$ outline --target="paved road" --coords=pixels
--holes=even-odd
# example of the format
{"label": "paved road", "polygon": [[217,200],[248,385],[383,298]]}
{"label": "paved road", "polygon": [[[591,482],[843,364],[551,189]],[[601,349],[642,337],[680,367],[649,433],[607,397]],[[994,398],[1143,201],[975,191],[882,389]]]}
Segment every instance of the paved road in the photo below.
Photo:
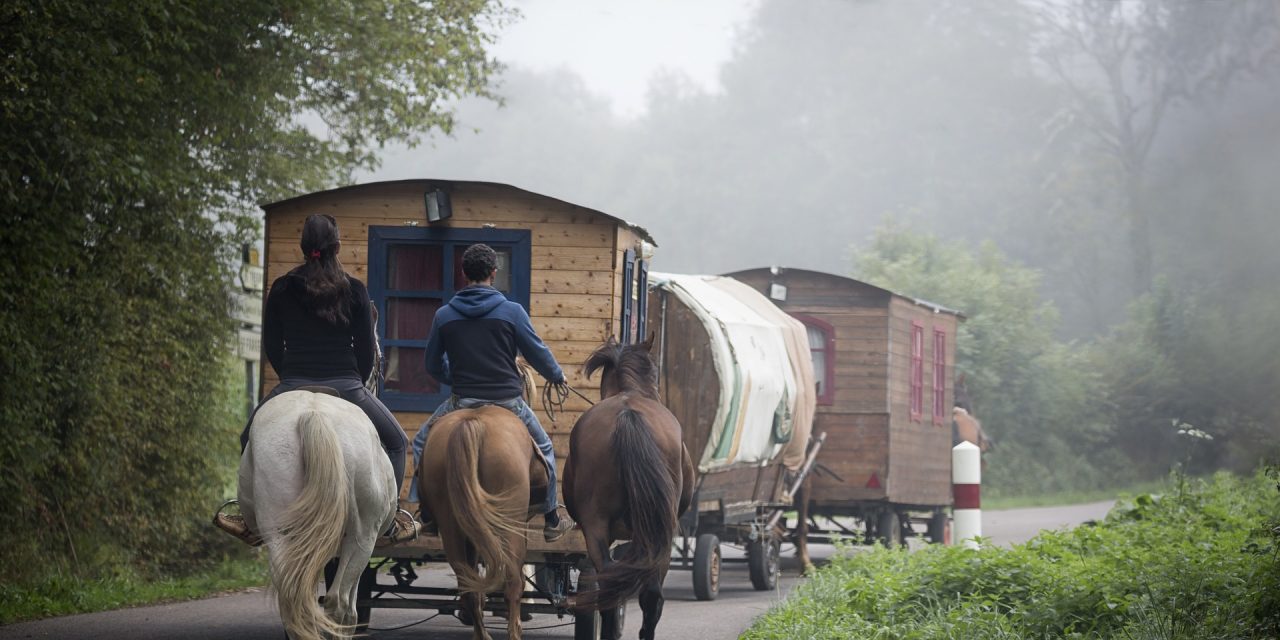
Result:
{"label": "paved road", "polygon": [[[188,602],[74,616],[0,627],[0,639],[50,638],[67,639],[120,640],[137,638],[209,640],[280,640],[285,636],[267,595],[259,590]],[[659,632],[662,637],[701,640],[730,640],[737,637],[754,619],[780,600],[800,581],[797,567],[784,547],[784,571],[777,590],[770,592],[753,591],[744,564],[725,564],[719,599],[713,603],[695,601],[689,572],[671,571],[665,586],[666,604]],[[1113,503],[1102,502],[1084,505],[984,512],[983,532],[1000,546],[1024,541],[1043,528],[1059,528],[1102,517]],[[404,640],[430,637],[445,640],[467,640],[471,631],[448,616],[419,623],[425,616],[413,610],[374,610],[370,637],[379,640]],[[572,622],[548,616],[537,616],[525,626],[529,638],[572,638],[572,627],[556,626]],[[634,604],[628,609],[626,638],[633,638],[637,632],[641,614]],[[442,567],[423,573],[423,582],[446,585],[450,578]],[[816,545],[811,548],[816,560],[831,556],[832,547]],[[496,639],[505,637],[505,622],[499,619],[494,622]],[[725,550],[726,557],[734,556],[733,550]]]}

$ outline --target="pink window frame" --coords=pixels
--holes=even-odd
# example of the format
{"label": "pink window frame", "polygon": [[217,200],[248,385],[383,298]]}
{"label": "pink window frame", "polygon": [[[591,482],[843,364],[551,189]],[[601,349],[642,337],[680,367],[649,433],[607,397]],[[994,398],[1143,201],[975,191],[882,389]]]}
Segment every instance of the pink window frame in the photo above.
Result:
{"label": "pink window frame", "polygon": [[[824,356],[824,379],[827,383],[820,394],[816,398],[816,404],[822,406],[834,405],[835,372],[834,364],[835,358],[835,330],[833,325],[816,317],[800,314],[791,314],[807,326],[811,326],[823,333],[825,342],[823,350]],[[811,352],[817,350],[810,347]]]}
{"label": "pink window frame", "polygon": [[924,327],[921,321],[911,321],[911,337],[910,385],[909,406],[910,420],[915,421],[921,421],[923,413],[923,345]]}
{"label": "pink window frame", "polygon": [[946,416],[945,398],[946,386],[946,333],[944,329],[933,327],[933,424],[938,425],[944,424]]}

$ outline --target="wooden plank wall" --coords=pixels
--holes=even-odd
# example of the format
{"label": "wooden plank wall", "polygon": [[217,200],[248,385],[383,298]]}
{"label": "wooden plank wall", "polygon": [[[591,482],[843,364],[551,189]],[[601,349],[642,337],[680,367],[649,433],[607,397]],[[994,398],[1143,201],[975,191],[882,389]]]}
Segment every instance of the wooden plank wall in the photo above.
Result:
{"label": "wooden plank wall", "polygon": [[[580,370],[588,355],[617,329],[621,291],[621,253],[639,244],[635,234],[615,221],[584,208],[497,185],[460,184],[452,192],[453,217],[436,225],[463,228],[530,229],[532,234],[530,307],[532,322],[565,371],[569,384],[593,400],[599,397],[599,379],[587,380]],[[327,213],[337,218],[342,240],[340,258],[348,273],[367,282],[369,227],[424,224],[423,182],[374,185],[289,201],[267,211],[266,281],[270,283],[301,262],[299,244],[303,222],[311,213]],[[568,451],[568,435],[573,424],[589,404],[572,395],[554,424],[543,411],[540,400],[531,403],[553,441],[561,469]],[[430,411],[395,413],[411,440],[429,416]],[[264,394],[279,381],[264,357],[262,382]],[[545,381],[537,377],[539,394]]]}
{"label": "wooden plank wall", "polygon": [[[890,443],[891,452],[888,491],[890,501],[902,504],[934,505],[951,504],[951,431],[950,410],[953,399],[950,382],[954,379],[954,348],[957,320],[954,315],[936,312],[895,295],[890,305],[890,365],[889,369]],[[911,335],[912,321],[919,321],[924,327],[923,413],[919,421],[910,418]],[[935,327],[947,332],[946,374],[944,378],[948,383],[944,400],[945,413],[941,424],[933,424],[933,331]]]}
{"label": "wooden plank wall", "polygon": [[[816,508],[851,506],[860,501],[885,499],[888,485],[890,442],[888,426],[889,359],[888,330],[888,295],[882,291],[842,277],[800,270],[788,270],[776,276],[764,268],[731,275],[768,295],[770,283],[777,282],[787,287],[787,299],[779,304],[788,313],[812,317],[830,324],[834,332],[835,354],[832,405],[817,405],[813,433],[827,432],[827,439],[817,461],[841,477],[841,481],[817,473],[811,487],[811,498]],[[880,488],[867,488],[873,473],[879,479]]]}

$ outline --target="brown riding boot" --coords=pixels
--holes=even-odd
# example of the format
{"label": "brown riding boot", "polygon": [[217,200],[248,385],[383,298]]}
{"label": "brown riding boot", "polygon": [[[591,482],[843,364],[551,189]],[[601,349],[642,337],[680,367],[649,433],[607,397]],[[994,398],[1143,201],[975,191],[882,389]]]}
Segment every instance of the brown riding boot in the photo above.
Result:
{"label": "brown riding boot", "polygon": [[376,542],[377,546],[402,543],[414,540],[418,537],[420,526],[418,522],[413,516],[403,509],[398,509],[389,532],[379,537]]}
{"label": "brown riding boot", "polygon": [[248,545],[256,547],[261,545],[262,541],[261,537],[251,531],[242,515],[230,515],[219,512],[215,516],[213,522],[217,527],[235,537]]}

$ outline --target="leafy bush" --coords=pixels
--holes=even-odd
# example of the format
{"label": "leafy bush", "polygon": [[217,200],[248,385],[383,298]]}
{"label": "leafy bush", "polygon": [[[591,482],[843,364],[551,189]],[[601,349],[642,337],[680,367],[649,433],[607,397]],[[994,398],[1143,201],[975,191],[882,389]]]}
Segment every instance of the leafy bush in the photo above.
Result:
{"label": "leafy bush", "polygon": [[1047,532],[1009,550],[987,546],[975,551],[957,547],[930,547],[914,553],[880,548],[861,554],[842,554],[782,604],[757,621],[744,637],[754,640],[773,638],[1188,638],[1273,638],[1280,628],[1280,556],[1280,487],[1272,470],[1245,479],[1221,473],[1204,482],[1178,477],[1164,496],[1143,495],[1115,509],[1097,525]]}

